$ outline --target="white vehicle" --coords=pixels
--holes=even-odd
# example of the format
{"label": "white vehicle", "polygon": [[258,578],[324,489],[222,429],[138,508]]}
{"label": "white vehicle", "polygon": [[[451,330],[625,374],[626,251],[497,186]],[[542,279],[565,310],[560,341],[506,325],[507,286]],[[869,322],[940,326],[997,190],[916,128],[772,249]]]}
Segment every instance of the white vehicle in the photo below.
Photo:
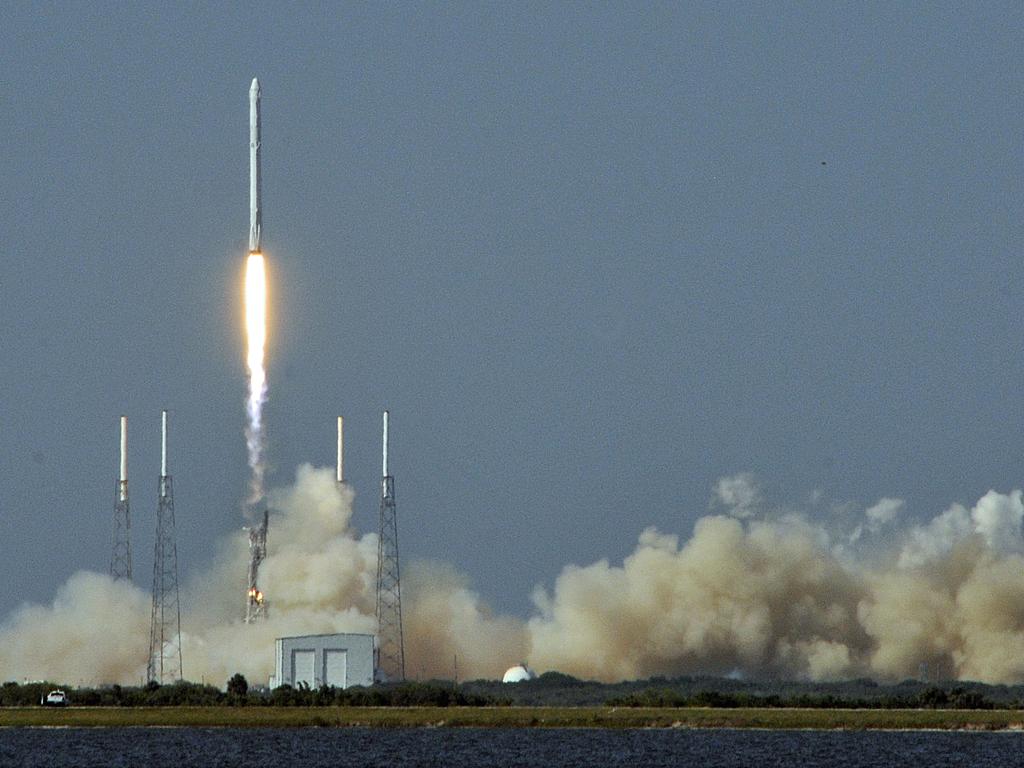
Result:
{"label": "white vehicle", "polygon": [[69,700],[66,693],[62,690],[55,690],[48,693],[41,702],[42,706],[63,707],[69,705]]}

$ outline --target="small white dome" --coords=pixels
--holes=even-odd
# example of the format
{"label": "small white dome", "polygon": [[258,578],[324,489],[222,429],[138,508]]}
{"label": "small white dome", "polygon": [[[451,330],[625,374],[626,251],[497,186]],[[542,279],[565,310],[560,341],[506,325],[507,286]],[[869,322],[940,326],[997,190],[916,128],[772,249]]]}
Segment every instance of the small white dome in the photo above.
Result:
{"label": "small white dome", "polygon": [[515,683],[534,679],[535,675],[525,664],[510,667],[505,673],[502,680],[503,683]]}

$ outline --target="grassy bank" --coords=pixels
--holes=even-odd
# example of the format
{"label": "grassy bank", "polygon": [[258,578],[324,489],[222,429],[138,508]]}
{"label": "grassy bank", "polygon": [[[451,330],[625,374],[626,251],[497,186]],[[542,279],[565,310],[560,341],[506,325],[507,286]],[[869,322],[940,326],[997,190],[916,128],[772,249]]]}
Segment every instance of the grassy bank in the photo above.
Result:
{"label": "grassy bank", "polygon": [[40,727],[47,726],[114,727],[168,726],[187,727],[333,727],[356,726],[383,727],[590,727],[613,728],[660,727],[705,727],[811,729],[974,729],[983,730],[1024,729],[1024,712],[1009,710],[874,710],[747,708],[742,709],[684,708],[547,707],[330,707],[306,708],[280,707],[160,707],[131,708],[102,707],[55,709],[31,708],[0,708],[0,727]]}

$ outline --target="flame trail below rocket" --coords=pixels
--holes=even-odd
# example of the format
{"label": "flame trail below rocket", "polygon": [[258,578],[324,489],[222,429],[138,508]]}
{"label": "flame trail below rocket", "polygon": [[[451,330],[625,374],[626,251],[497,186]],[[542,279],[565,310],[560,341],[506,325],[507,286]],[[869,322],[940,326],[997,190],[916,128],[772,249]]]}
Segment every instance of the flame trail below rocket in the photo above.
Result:
{"label": "flame trail below rocket", "polygon": [[264,363],[266,340],[267,291],[264,258],[259,252],[248,254],[245,279],[245,307],[247,342],[247,365],[249,373],[249,388],[247,400],[248,424],[246,430],[248,461],[251,471],[249,505],[256,504],[263,496],[263,478],[264,474],[263,453],[262,411],[267,395],[267,381]]}

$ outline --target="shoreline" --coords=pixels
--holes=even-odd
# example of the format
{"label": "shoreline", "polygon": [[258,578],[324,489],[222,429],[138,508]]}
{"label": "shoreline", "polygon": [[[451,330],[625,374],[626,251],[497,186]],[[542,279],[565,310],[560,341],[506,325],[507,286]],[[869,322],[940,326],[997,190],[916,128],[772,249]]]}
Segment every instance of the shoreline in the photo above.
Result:
{"label": "shoreline", "polygon": [[436,727],[461,728],[708,728],[796,730],[1024,731],[1024,710],[997,710],[732,708],[517,707],[216,707],[72,707],[64,709],[29,707],[0,709],[0,728],[33,727],[162,727],[271,728],[335,727],[408,728]]}

